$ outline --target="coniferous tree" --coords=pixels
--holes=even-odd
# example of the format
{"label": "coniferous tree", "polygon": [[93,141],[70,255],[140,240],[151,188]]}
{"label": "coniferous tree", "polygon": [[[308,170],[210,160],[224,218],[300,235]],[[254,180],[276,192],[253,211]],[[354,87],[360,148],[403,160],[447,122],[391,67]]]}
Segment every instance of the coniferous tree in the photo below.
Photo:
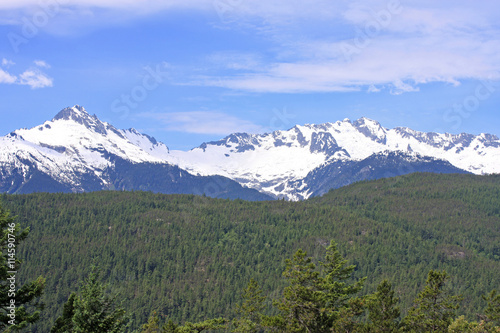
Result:
{"label": "coniferous tree", "polygon": [[242,294],[243,301],[242,305],[236,307],[236,311],[239,315],[239,318],[233,320],[233,332],[258,332],[261,327],[262,316],[263,316],[262,312],[264,308],[264,302],[267,296],[262,296],[262,290],[254,279],[251,279],[248,285],[244,290]]}
{"label": "coniferous tree", "polygon": [[218,318],[214,319],[210,319],[197,323],[193,323],[187,322],[182,326],[178,326],[174,333],[197,333],[210,330],[215,330],[222,329],[226,328],[227,321],[223,318]]}
{"label": "coniferous tree", "polygon": [[17,331],[39,320],[40,316],[40,312],[44,306],[39,300],[43,292],[45,285],[45,279],[41,277],[18,288],[16,283],[19,278],[17,273],[22,262],[18,257],[20,242],[24,240],[28,236],[29,228],[21,230],[20,225],[10,216],[10,212],[6,210],[0,205],[0,330],[5,331]]}
{"label": "coniferous tree", "polygon": [[468,322],[465,318],[464,316],[459,316],[449,325],[447,333],[483,333],[487,332],[485,331],[481,328],[477,322]]}
{"label": "coniferous tree", "polygon": [[316,265],[312,262],[312,258],[306,257],[307,253],[299,249],[291,260],[286,260],[286,269],[282,275],[289,280],[289,284],[284,290],[282,299],[274,302],[281,314],[265,318],[266,326],[271,327],[275,330],[283,332],[330,332],[338,320],[347,318],[346,314],[349,313],[349,322],[342,323],[342,326],[353,326],[354,319],[362,313],[353,307],[362,305],[363,301],[360,299],[356,301],[351,299],[362,287],[364,279],[353,283],[347,281],[356,267],[352,265],[346,266],[347,261],[339,253],[335,243],[331,242],[326,251],[325,261],[320,263],[322,271],[316,270]]}
{"label": "coniferous tree", "polygon": [[322,267],[322,271],[324,278],[320,280],[320,287],[324,292],[327,303],[327,307],[331,309],[334,315],[336,310],[345,306],[350,298],[361,290],[366,279],[366,277],[354,282],[349,282],[356,267],[355,265],[347,265],[347,259],[344,259],[338,250],[336,243],[332,241],[328,247],[326,248],[325,261],[320,263]]}
{"label": "coniferous tree", "polygon": [[156,312],[152,312],[154,313],[149,317],[148,322],[141,327],[141,333],[157,333],[162,331],[160,331],[159,322],[159,317],[160,316],[156,315]]}
{"label": "coniferous tree", "polygon": [[[120,288],[130,301],[126,303],[126,310],[136,318],[133,329],[148,321],[145,314],[161,306],[176,323],[231,315],[240,293],[234,289],[250,276],[265,280],[266,290],[273,294],[284,291],[278,287],[287,281],[278,276],[284,270],[275,261],[293,257],[292,248],[300,244],[316,249],[316,244],[333,235],[349,249],[349,256],[357,261],[357,276],[371,276],[365,287],[374,292],[382,276],[390,276],[392,285],[398,288],[402,309],[408,310],[419,289],[419,282],[423,284],[430,269],[446,269],[459,283],[450,286],[455,290],[461,290],[466,298],[460,313],[473,320],[475,314],[485,312],[481,296],[500,286],[495,256],[500,255],[498,245],[499,191],[500,177],[482,177],[463,183],[452,176],[444,183],[440,177],[421,177],[409,176],[393,182],[380,181],[356,184],[352,189],[341,189],[323,197],[298,203],[271,202],[259,203],[214,200],[182,195],[168,196],[139,192],[98,192],[82,194],[64,194],[0,195],[2,199],[23,226],[32,225],[28,239],[21,242],[24,262],[20,275],[23,281],[31,281],[43,273],[52,291],[43,296],[47,308],[41,313],[46,320],[36,322],[32,330],[48,332],[61,312],[63,303],[71,293],[75,278],[88,270],[87,258],[99,251],[104,267],[109,267],[110,281],[122,281]],[[66,297],[61,303],[61,294]]]}
{"label": "coniferous tree", "polygon": [[366,307],[365,303],[366,299],[362,297],[353,297],[348,300],[346,305],[340,309],[338,318],[333,322],[331,332],[345,333],[356,332],[364,332],[366,328],[363,324],[358,321],[358,319],[364,312]]}
{"label": "coniferous tree", "polygon": [[399,327],[398,319],[400,315],[400,311],[397,305],[399,301],[398,297],[394,297],[394,291],[390,283],[386,279],[377,286],[377,290],[368,302],[369,318],[371,322],[369,326],[370,332],[397,332]]}
{"label": "coniferous tree", "polygon": [[[128,319],[125,315],[125,310],[122,308],[116,308],[115,303],[116,297],[111,297],[105,293],[106,286],[99,282],[99,271],[95,265],[92,265],[90,274],[81,285],[79,293],[76,297],[72,294],[66,304],[66,317],[61,317],[59,324],[68,329],[58,332],[93,333],[116,333],[121,332],[127,327]],[[52,329],[58,329],[58,321]],[[72,312],[71,324],[68,319]]]}
{"label": "coniferous tree", "polygon": [[447,332],[448,328],[453,321],[456,315],[455,310],[459,308],[458,303],[462,296],[450,296],[445,289],[448,276],[444,270],[442,272],[431,270],[426,281],[426,285],[423,290],[414,301],[414,306],[409,310],[408,315],[404,318],[403,323],[406,332]]}
{"label": "coniferous tree", "polygon": [[195,323],[187,322],[183,325],[178,325],[174,323],[170,318],[167,323],[160,327],[160,320],[159,316],[154,313],[148,318],[148,323],[143,325],[141,329],[141,333],[197,333],[209,330],[215,330],[222,329],[226,328],[227,320],[223,318],[209,319],[201,322]]}
{"label": "coniferous tree", "polygon": [[500,326],[500,294],[498,294],[496,289],[493,289],[487,296],[483,296],[483,299],[487,301],[487,306],[485,310],[485,321],[488,326],[492,327],[496,326]]}
{"label": "coniferous tree", "polygon": [[289,285],[284,290],[282,299],[274,302],[273,305],[279,309],[281,315],[266,318],[266,322],[267,326],[273,327],[277,330],[283,332],[300,332],[304,330],[314,330],[319,325],[318,318],[321,305],[318,306],[320,296],[317,287],[319,272],[315,271],[316,267],[311,258],[306,257],[307,253],[300,249],[294,255],[292,259],[286,259],[286,269],[283,273],[283,276],[288,279]]}
{"label": "coniferous tree", "polygon": [[176,324],[170,319],[163,327],[161,331],[158,332],[167,333],[177,333],[179,325]]}
{"label": "coniferous tree", "polygon": [[56,321],[54,325],[51,330],[51,333],[60,333],[73,332],[73,318],[75,311],[75,302],[77,297],[76,293],[72,293],[69,298],[67,302],[63,305],[63,313]]}

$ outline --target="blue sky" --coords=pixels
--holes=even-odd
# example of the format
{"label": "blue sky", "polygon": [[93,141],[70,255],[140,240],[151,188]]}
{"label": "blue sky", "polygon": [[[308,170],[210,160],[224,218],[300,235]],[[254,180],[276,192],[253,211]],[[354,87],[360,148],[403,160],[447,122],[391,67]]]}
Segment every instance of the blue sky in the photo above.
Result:
{"label": "blue sky", "polygon": [[296,124],[332,122],[346,118],[357,119],[363,116],[377,120],[385,127],[405,126],[422,131],[489,133],[500,135],[500,2],[493,0],[480,1],[378,0],[363,1],[301,0],[162,0],[123,1],[101,0],[0,0],[0,136],[18,128],[35,126],[53,117],[60,109],[77,104],[119,128],[133,127],[158,139],[173,149],[189,150],[205,141],[216,140],[233,132],[259,133],[292,127]]}

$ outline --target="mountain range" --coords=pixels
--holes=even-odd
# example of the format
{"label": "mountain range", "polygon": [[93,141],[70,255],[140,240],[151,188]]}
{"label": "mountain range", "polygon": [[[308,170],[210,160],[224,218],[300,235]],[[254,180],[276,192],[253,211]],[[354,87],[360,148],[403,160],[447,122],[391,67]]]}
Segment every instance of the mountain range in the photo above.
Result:
{"label": "mountain range", "polygon": [[417,172],[490,174],[500,172],[500,139],[494,135],[424,133],[404,127],[389,129],[383,127],[376,121],[365,118],[314,125],[298,125],[288,130],[262,134],[234,133],[218,141],[204,143],[188,151],[169,150],[166,145],[134,129],[122,130],[100,120],[79,105],[61,110],[52,120],[30,129],[18,129],[0,138],[0,192],[15,193],[46,192],[81,192],[103,190],[141,190],[165,193],[180,193],[203,194],[211,197],[252,200],[269,200],[279,198],[290,200],[300,200],[324,194],[330,190],[361,180],[382,178]]}

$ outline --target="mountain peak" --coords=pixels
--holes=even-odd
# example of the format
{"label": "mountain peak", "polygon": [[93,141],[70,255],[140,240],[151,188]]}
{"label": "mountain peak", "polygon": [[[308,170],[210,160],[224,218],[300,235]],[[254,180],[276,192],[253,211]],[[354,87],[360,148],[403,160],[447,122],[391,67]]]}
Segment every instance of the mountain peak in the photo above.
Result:
{"label": "mountain peak", "polygon": [[358,131],[371,139],[376,142],[386,144],[386,130],[381,126],[379,122],[370,119],[365,117],[363,117],[351,123]]}
{"label": "mountain peak", "polygon": [[356,128],[362,127],[366,127],[374,129],[378,129],[382,128],[381,124],[378,121],[370,119],[365,117],[362,117],[352,122],[353,126],[358,127]]}
{"label": "mountain peak", "polygon": [[74,105],[76,106],[66,108],[60,111],[52,120],[53,121],[64,120],[69,121],[73,121],[79,124],[83,125],[87,128],[97,133],[104,135],[107,133],[106,129],[106,125],[98,119],[96,115],[91,115],[86,111],[84,107],[78,105]]}
{"label": "mountain peak", "polygon": [[355,121],[355,123],[361,124],[365,124],[369,123],[379,125],[381,124],[378,121],[370,119],[371,118],[364,117],[362,117]]}
{"label": "mountain peak", "polygon": [[77,105],[76,105],[72,107],[67,107],[62,110],[52,119],[53,121],[62,119],[65,120],[73,120],[78,121],[79,119],[83,119],[92,118],[88,112],[86,111],[84,107]]}
{"label": "mountain peak", "polygon": [[[193,174],[223,176],[234,180],[245,186],[279,197],[284,197],[294,200],[305,198],[335,186],[341,186],[353,181],[410,171],[456,172],[460,169],[478,174],[499,172],[500,142],[497,136],[486,134],[477,135],[467,134],[456,135],[421,132],[402,127],[390,129],[385,128],[377,121],[364,117],[354,120],[346,119],[332,123],[297,125],[287,130],[279,130],[264,134],[233,133],[218,141],[207,142],[189,152],[175,151],[170,152],[164,144],[134,129],[120,130],[90,114],[82,106],[76,105],[62,110],[51,120],[30,129],[20,129],[0,139],[0,180],[9,172],[9,181],[0,181],[0,190],[11,191],[13,181],[20,179],[15,191],[32,178],[32,170],[39,170],[55,181],[75,189],[86,188],[82,185],[88,175],[98,183],[96,189],[105,188],[113,182],[109,174],[117,168],[117,161],[135,164],[147,173],[151,165],[175,165]],[[451,164],[443,167],[439,161],[446,161]],[[126,171],[128,177],[136,177]],[[186,175],[181,171],[180,178]]]}

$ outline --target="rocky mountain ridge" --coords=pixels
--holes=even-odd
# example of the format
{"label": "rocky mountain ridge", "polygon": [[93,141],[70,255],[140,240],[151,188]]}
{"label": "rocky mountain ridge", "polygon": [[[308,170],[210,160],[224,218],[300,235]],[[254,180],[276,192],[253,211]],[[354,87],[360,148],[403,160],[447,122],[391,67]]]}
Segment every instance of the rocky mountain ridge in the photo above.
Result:
{"label": "rocky mountain ridge", "polygon": [[364,179],[373,179],[415,172],[462,173],[487,174],[500,172],[500,139],[493,135],[423,133],[402,126],[389,130],[376,121],[364,118],[314,125],[297,125],[288,130],[261,134],[233,133],[218,141],[207,142],[189,151],[170,150],[165,144],[134,129],[121,130],[89,113],[79,105],[61,110],[52,120],[30,129],[20,129],[0,138],[0,192],[21,193],[32,191],[57,191],[78,192],[108,189],[137,189],[168,193],[189,193],[204,194],[210,188],[208,195],[233,198],[235,193],[249,192],[243,196],[258,199],[285,198],[289,200],[300,200],[325,193],[330,189],[346,185]]}

